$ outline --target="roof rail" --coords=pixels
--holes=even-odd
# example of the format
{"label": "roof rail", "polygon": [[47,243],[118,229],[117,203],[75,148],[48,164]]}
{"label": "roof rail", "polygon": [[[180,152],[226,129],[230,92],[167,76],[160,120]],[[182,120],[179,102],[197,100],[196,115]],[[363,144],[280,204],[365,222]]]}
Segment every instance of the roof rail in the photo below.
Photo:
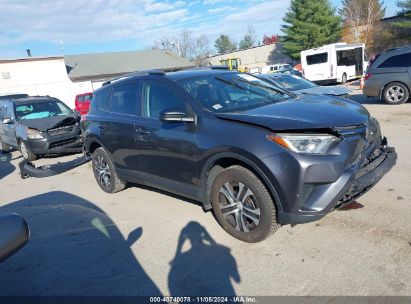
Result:
{"label": "roof rail", "polygon": [[102,86],[105,86],[112,83],[117,81],[135,76],[147,75],[164,76],[165,74],[162,70],[152,69],[154,70],[150,70],[138,71],[126,74],[120,76],[109,80],[103,83]]}
{"label": "roof rail", "polygon": [[204,66],[191,68],[188,70],[228,70],[230,69],[226,66],[212,65],[208,66]]}

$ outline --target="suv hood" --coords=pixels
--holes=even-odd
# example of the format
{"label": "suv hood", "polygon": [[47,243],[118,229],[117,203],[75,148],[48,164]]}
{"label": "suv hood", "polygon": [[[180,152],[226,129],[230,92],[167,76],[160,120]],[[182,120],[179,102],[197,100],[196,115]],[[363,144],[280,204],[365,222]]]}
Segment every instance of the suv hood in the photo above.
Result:
{"label": "suv hood", "polygon": [[76,124],[77,120],[78,120],[75,114],[71,115],[52,116],[52,117],[36,119],[20,120],[20,124],[27,126],[27,127],[36,129],[40,131],[46,131],[52,128],[55,128],[63,126],[72,125]]}
{"label": "suv hood", "polygon": [[342,127],[348,127],[367,124],[370,116],[368,111],[361,105],[355,102],[335,97],[308,95],[301,95],[296,98],[244,111],[225,113],[216,113],[217,118],[242,122],[257,125],[268,128],[274,131],[281,130],[322,129],[329,129]]}

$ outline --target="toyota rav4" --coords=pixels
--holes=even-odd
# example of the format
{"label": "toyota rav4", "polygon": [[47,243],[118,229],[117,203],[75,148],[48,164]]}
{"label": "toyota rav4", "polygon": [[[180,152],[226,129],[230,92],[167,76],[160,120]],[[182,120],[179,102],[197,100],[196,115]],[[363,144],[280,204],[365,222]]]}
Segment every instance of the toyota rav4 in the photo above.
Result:
{"label": "toyota rav4", "polygon": [[131,74],[108,82],[95,92],[89,113],[82,118],[85,149],[92,157],[94,175],[101,189],[109,193],[122,191],[128,182],[146,185],[200,201],[205,210],[213,210],[220,225],[231,235],[245,242],[258,242],[270,235],[282,224],[298,224],[317,220],[334,210],[352,202],[371,188],[394,166],[397,157],[394,149],[387,146],[387,140],[381,136],[379,124],[360,104],[341,98],[315,95],[295,96],[251,75],[238,72],[210,68],[167,73],[150,71]]}

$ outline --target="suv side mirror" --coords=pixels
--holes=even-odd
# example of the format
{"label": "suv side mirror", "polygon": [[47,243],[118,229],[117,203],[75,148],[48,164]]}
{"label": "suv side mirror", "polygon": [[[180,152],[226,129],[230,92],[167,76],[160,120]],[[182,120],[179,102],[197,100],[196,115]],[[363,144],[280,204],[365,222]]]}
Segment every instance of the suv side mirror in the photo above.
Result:
{"label": "suv side mirror", "polygon": [[168,122],[194,122],[194,118],[189,116],[188,114],[180,110],[167,110],[160,112],[159,118],[161,121]]}
{"label": "suv side mirror", "polygon": [[28,225],[24,218],[19,215],[15,214],[0,215],[0,262],[4,261],[4,260],[10,256],[22,247],[27,243],[30,234]]}
{"label": "suv side mirror", "polygon": [[12,119],[10,118],[5,118],[2,120],[2,124],[13,124],[14,123]]}

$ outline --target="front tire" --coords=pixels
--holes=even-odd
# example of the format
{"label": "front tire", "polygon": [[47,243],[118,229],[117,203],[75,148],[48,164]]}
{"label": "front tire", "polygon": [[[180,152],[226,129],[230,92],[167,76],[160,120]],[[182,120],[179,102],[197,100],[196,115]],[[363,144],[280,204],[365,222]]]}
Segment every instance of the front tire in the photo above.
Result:
{"label": "front tire", "polygon": [[126,188],[126,183],[120,180],[116,172],[112,161],[105,149],[101,147],[96,149],[93,153],[92,158],[92,163],[94,175],[96,180],[98,184],[102,190],[108,193],[115,193],[121,191]]}
{"label": "front tire", "polygon": [[407,87],[403,84],[398,82],[394,82],[389,84],[384,88],[383,95],[383,100],[388,104],[394,105],[398,105],[406,102],[409,98],[409,91]]}
{"label": "front tire", "polygon": [[19,144],[19,149],[24,159],[29,161],[33,161],[37,159],[38,157],[36,154],[32,153],[25,143],[25,142],[21,140]]}
{"label": "front tire", "polygon": [[211,191],[211,199],[214,212],[217,220],[224,230],[234,237],[242,241],[252,243],[262,241],[275,232],[279,226],[276,219],[276,212],[274,203],[268,191],[261,181],[249,170],[240,166],[233,166],[223,170],[217,175],[212,184]]}

